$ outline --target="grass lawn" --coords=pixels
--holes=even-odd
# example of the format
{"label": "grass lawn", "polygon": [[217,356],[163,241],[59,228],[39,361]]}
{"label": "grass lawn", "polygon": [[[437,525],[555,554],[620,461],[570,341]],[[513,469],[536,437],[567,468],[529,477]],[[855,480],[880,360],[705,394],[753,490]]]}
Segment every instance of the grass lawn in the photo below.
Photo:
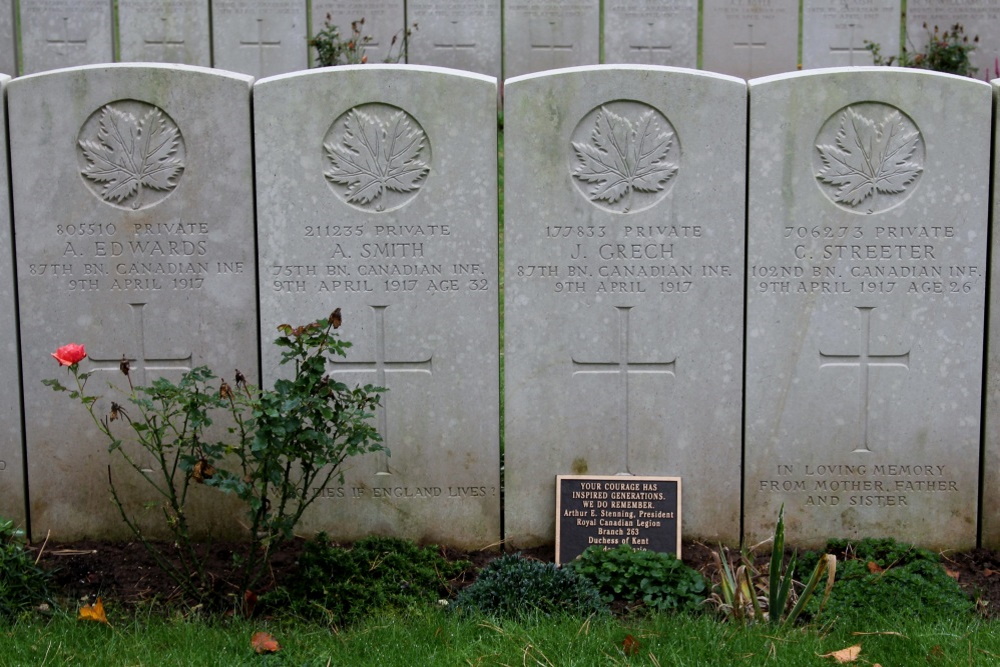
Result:
{"label": "grass lawn", "polygon": [[[153,615],[124,617],[109,609],[110,626],[62,615],[49,619],[26,618],[1,631],[0,665],[345,665],[699,665],[836,665],[834,658],[820,656],[855,645],[862,646],[857,665],[1000,665],[1000,635],[996,623],[967,618],[869,620],[784,629],[761,625],[746,628],[720,622],[710,616],[661,615],[632,619],[544,619],[522,622],[461,618],[438,609],[416,610],[407,614],[374,616],[365,623],[341,630],[290,620],[211,620]],[[250,647],[250,637],[261,629],[271,633],[281,646],[279,653],[257,656]]]}

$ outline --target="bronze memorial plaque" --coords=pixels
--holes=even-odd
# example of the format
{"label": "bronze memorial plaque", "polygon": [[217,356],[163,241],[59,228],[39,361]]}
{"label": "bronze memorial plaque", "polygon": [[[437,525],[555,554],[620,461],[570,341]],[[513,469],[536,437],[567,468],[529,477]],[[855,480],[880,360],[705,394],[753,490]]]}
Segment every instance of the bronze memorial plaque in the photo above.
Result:
{"label": "bronze memorial plaque", "polygon": [[561,564],[572,560],[590,546],[601,545],[608,550],[626,542],[635,549],[671,553],[681,557],[681,477],[675,477],[558,475],[556,479],[556,563]]}

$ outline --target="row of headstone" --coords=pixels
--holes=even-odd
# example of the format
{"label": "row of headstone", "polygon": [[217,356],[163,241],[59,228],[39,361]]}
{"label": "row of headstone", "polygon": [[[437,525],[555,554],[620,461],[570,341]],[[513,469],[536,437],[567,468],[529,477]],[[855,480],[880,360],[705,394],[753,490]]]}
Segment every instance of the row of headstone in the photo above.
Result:
{"label": "row of headstone", "polygon": [[[507,81],[505,124],[505,363],[504,538],[514,548],[553,541],[556,474],[675,476],[684,479],[683,536],[727,543],[766,537],[783,505],[791,539],[807,546],[831,537],[890,536],[937,547],[972,547],[981,515],[984,543],[999,544],[1000,351],[990,348],[982,509],[978,514],[990,159],[992,88],[983,82],[933,73],[877,68],[786,74],[749,82],[728,76],[651,67],[602,66],[528,75]],[[40,383],[65,374],[48,355],[68,341],[87,344],[91,393],[128,388],[118,363],[127,358],[138,385],[206,363],[223,376],[238,367],[252,383],[272,384],[279,371],[270,345],[278,323],[303,323],[341,307],[350,355],[330,371],[346,381],[389,387],[375,420],[391,454],[349,460],[344,480],[327,487],[301,527],[347,539],[380,533],[474,548],[499,541],[501,532],[495,79],[427,67],[358,66],[263,79],[193,67],[116,65],[70,69],[16,79],[7,85],[21,349],[0,347],[8,379],[22,366],[27,479],[33,534],[61,539],[126,536],[107,494],[109,474],[125,501],[138,508],[155,499],[139,477],[111,455],[85,410]],[[19,392],[3,387],[0,513],[23,518]],[[242,528],[236,509],[199,486],[190,515],[205,535],[237,537]],[[624,491],[607,499],[625,521],[657,521],[642,497]],[[155,509],[135,519],[153,531],[163,517]],[[9,240],[4,236],[1,268],[11,273]],[[14,290],[0,291],[12,314]]]}
{"label": "row of headstone", "polygon": [[[0,71],[16,72],[16,53],[20,52],[20,72],[27,74],[63,67],[114,61],[113,23],[117,28],[120,62],[166,62],[215,67],[262,77],[304,69],[309,66],[308,36],[318,33],[329,19],[347,41],[351,24],[364,18],[362,33],[372,38],[365,49],[370,63],[397,60],[510,77],[538,71],[603,62],[695,67],[746,78],[809,68],[873,64],[871,53],[864,48],[865,40],[881,44],[883,56],[896,55],[900,47],[901,0],[801,0],[710,0],[701,3],[701,61],[699,66],[699,2],[689,0],[511,0],[502,9],[495,0],[310,0],[117,0],[117,24],[113,21],[112,0],[20,0],[20,38],[15,40],[13,8],[0,10]],[[980,71],[1000,76],[993,63],[1000,54],[1000,10],[989,0],[949,3],[921,0],[908,4],[905,26],[909,48],[924,48],[935,25],[944,30],[957,22],[980,41],[971,58]],[[416,24],[416,29],[404,47],[404,34]]]}

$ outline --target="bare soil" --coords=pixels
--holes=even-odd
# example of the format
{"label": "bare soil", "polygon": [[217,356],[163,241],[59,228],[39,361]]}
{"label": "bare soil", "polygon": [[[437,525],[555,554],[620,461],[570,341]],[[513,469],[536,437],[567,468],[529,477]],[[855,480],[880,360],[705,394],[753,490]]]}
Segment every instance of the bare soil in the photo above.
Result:
{"label": "bare soil", "polygon": [[[67,602],[91,602],[99,596],[105,601],[124,607],[133,607],[150,603],[182,607],[188,604],[176,585],[138,542],[83,541],[74,543],[35,545],[30,548],[40,554],[39,563],[52,572],[57,594]],[[968,552],[942,554],[942,564],[972,598],[985,617],[1000,618],[1000,552],[976,549]],[[241,549],[239,544],[199,545],[215,589],[221,599],[230,596],[234,601],[243,595],[234,585],[233,556]],[[299,540],[283,545],[273,556],[270,572],[255,593],[261,594],[294,576],[297,559],[304,542]],[[718,579],[711,548],[700,543],[685,542],[682,551],[684,562],[713,580]],[[496,551],[462,552],[444,549],[443,554],[451,560],[470,560],[478,570],[500,554]],[[554,551],[550,546],[524,552],[528,556],[550,562],[554,560]],[[457,586],[467,585],[470,581],[458,581]]]}

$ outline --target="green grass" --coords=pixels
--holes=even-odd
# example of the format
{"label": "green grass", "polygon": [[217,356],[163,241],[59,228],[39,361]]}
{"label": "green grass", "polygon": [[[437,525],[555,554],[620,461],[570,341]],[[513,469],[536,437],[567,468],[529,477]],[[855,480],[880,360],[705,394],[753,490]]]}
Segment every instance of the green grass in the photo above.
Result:
{"label": "green grass", "polygon": [[[22,620],[0,631],[0,665],[318,665],[652,665],[816,665],[835,664],[817,656],[860,643],[862,650],[858,665],[980,665],[1000,662],[1000,627],[994,622],[942,617],[934,621],[895,620],[776,630],[766,625],[748,628],[722,623],[708,616],[660,615],[634,620],[597,620],[565,619],[510,622],[465,619],[433,608],[396,616],[378,616],[340,632],[318,625],[289,620],[269,621],[167,619],[155,616],[121,619],[109,608],[111,627],[60,615],[50,620]],[[283,647],[278,654],[258,656],[250,648],[250,636],[261,629],[271,633]],[[635,654],[627,657],[621,647],[629,634],[639,643]]]}

